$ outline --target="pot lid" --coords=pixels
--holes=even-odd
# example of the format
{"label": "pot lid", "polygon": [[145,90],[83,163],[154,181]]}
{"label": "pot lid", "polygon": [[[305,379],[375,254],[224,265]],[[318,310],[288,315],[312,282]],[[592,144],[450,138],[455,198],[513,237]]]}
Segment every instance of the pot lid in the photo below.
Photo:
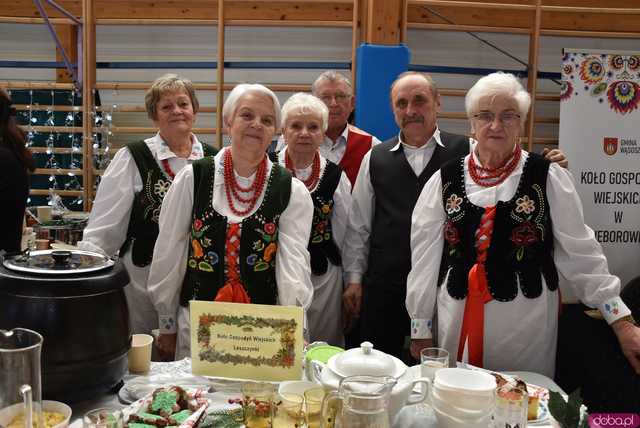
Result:
{"label": "pot lid", "polygon": [[36,274],[58,275],[81,274],[99,271],[114,265],[114,261],[109,258],[98,253],[80,250],[39,250],[11,256],[5,257],[2,264],[8,269],[15,271]]}
{"label": "pot lid", "polygon": [[373,349],[373,344],[369,342],[363,342],[359,348],[353,348],[330,358],[327,365],[334,372],[341,377],[345,377],[357,375],[382,376],[391,376],[397,378],[403,375],[406,370],[406,366],[403,362],[392,356],[381,351]]}
{"label": "pot lid", "polygon": [[305,355],[306,360],[315,360],[327,364],[328,360],[333,356],[340,353],[344,352],[344,349],[326,344],[322,345],[319,345],[312,348],[308,349]]}

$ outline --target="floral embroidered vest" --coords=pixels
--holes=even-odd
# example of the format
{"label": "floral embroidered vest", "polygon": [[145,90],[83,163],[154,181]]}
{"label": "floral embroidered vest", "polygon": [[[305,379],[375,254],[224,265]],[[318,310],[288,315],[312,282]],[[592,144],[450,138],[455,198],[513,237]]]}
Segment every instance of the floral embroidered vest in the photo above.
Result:
{"label": "floral embroidered vest", "polygon": [[[327,271],[329,262],[336,266],[340,266],[342,262],[340,251],[334,241],[332,231],[331,219],[334,203],[333,196],[339,184],[342,172],[341,167],[327,159],[325,167],[319,182],[315,189],[311,194],[312,199],[314,206],[314,212],[308,249],[310,254],[310,262],[312,273],[316,275],[324,275]],[[270,156],[272,161],[278,163],[278,154],[273,152]]]}
{"label": "floral embroidered vest", "polygon": [[[134,160],[143,183],[143,189],[135,195],[131,212],[126,239],[120,250],[121,256],[131,247],[133,265],[140,267],[148,266],[151,262],[154,248],[159,231],[158,221],[162,202],[172,182],[171,178],[159,167],[155,158],[147,145],[143,140],[130,143],[126,146]],[[203,143],[204,156],[213,156],[218,151]]]}
{"label": "floral embroidered vest", "polygon": [[[542,292],[541,273],[550,291],[556,290],[558,286],[558,276],[553,259],[553,237],[548,202],[546,198],[546,186],[549,162],[536,153],[530,153],[524,167],[516,193],[510,201],[498,201],[492,238],[485,264],[489,291],[495,300],[504,302],[513,300],[518,295],[518,282],[523,295],[528,298],[537,298]],[[447,218],[444,229],[444,247],[439,282],[440,286],[448,271],[447,290],[454,299],[465,299],[468,291],[468,274],[476,259],[475,236],[484,208],[473,205],[467,198],[464,182],[464,159],[444,165],[441,171],[443,187],[442,196]]]}
{"label": "floral embroidered vest", "polygon": [[[190,300],[199,300],[212,301],[225,283],[224,264],[227,222],[227,218],[213,209],[213,189],[215,169],[215,161],[212,156],[197,161],[193,163],[194,179],[194,200],[187,269],[180,296],[180,304],[185,307]],[[256,212],[241,222],[240,254],[238,260],[242,282],[252,303],[261,304],[277,304],[277,287],[275,273],[275,262],[278,244],[279,218],[288,205],[291,191],[291,174],[283,167],[273,164],[262,203]]]}

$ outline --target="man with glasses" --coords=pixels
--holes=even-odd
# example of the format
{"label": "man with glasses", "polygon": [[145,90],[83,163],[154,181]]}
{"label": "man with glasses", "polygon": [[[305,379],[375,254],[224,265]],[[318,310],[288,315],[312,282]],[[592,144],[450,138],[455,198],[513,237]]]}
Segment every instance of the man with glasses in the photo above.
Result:
{"label": "man with glasses", "polygon": [[[313,95],[321,99],[329,109],[329,119],[324,141],[319,148],[320,154],[327,159],[341,166],[349,179],[353,188],[363,157],[372,147],[380,143],[380,140],[366,132],[348,123],[349,118],[354,109],[354,98],[352,85],[349,79],[339,72],[329,70],[322,73],[313,83],[311,89]],[[277,152],[282,148],[284,142],[281,136],[278,142]]]}
{"label": "man with glasses", "polygon": [[[391,101],[395,120],[400,129],[398,136],[379,144],[364,156],[354,189],[352,207],[343,250],[343,263],[347,284],[342,298],[349,317],[361,316],[360,339],[372,342],[376,348],[401,359],[406,338],[409,334],[410,321],[405,305],[407,277],[411,268],[410,232],[413,209],[425,183],[447,161],[468,155],[474,141],[466,136],[447,133],[437,127],[437,114],[440,110],[440,96],[430,75],[413,72],[407,72],[400,75],[391,86]],[[550,160],[564,160],[564,156],[554,151]]]}

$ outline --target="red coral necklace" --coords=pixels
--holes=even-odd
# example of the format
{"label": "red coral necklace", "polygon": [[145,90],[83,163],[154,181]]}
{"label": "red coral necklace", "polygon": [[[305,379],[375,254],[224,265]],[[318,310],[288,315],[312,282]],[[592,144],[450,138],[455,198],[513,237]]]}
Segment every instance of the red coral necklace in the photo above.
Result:
{"label": "red coral necklace", "polygon": [[513,155],[501,165],[495,168],[486,168],[476,164],[473,153],[469,156],[468,165],[470,175],[474,182],[480,186],[485,187],[490,187],[498,185],[505,181],[517,166],[521,157],[522,149],[517,145]]}
{"label": "red coral necklace", "polygon": [[[310,176],[305,180],[301,180],[305,185],[310,192],[314,189],[318,182],[320,174],[320,158],[318,153],[316,151],[312,164],[312,170]],[[285,165],[287,169],[291,171],[292,175],[297,178],[296,174],[295,169],[289,155],[288,150],[285,154]]]}
{"label": "red coral necklace", "polygon": [[175,174],[171,168],[169,163],[168,160],[169,159],[164,159],[161,161],[165,172],[170,179],[172,180],[175,178]]}
{"label": "red coral necklace", "polygon": [[[258,166],[253,183],[247,188],[242,187],[236,180],[233,165],[231,150],[227,149],[224,154],[224,171],[225,191],[227,200],[229,207],[234,214],[238,216],[244,216],[251,212],[255,206],[259,197],[262,193],[266,182],[266,155],[262,160]],[[234,199],[242,203],[249,204],[245,210],[237,209],[234,202]],[[245,198],[239,195],[239,192],[247,193],[253,192],[252,196]]]}

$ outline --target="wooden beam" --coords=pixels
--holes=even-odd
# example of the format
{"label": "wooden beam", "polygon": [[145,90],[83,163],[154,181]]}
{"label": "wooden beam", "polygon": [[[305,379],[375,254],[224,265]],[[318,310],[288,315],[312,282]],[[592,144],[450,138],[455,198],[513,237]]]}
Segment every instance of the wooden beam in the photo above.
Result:
{"label": "wooden beam", "polygon": [[[316,1],[312,0],[248,1],[237,1],[227,0],[225,4],[226,25],[236,25],[351,26],[353,19],[353,0]],[[640,6],[637,0],[608,0],[603,8],[601,0],[545,0],[542,13],[542,30],[561,30],[640,33]],[[495,27],[498,22],[508,23],[511,28],[531,28],[535,17],[535,8],[530,0],[475,0],[455,1],[433,0],[408,0],[407,20],[411,24],[425,23],[440,24],[445,23],[427,10],[433,9],[459,25]],[[217,0],[185,0],[178,2],[170,0],[95,0],[95,10],[96,22],[100,24],[123,25],[127,24],[188,25],[217,25]],[[39,13],[31,0],[14,0],[3,4],[1,22],[43,23]],[[57,0],[63,7],[77,16],[81,15],[81,0]],[[67,24],[71,22],[55,10],[49,8],[54,24]],[[356,0],[362,10],[370,0]]]}
{"label": "wooden beam", "polygon": [[84,191],[83,202],[83,207],[85,211],[90,211],[92,204],[91,199],[93,192],[93,187],[94,181],[92,172],[93,164],[93,131],[94,118],[91,113],[94,105],[94,89],[96,74],[96,37],[94,0],[82,0],[82,9],[83,25],[82,68],[83,72],[82,77],[83,116],[83,138],[82,142],[83,154],[83,187]]}
{"label": "wooden beam", "polygon": [[527,28],[505,27],[492,27],[476,25],[437,24],[436,23],[409,23],[408,28],[442,31],[476,32],[500,33],[511,34],[531,34],[531,29]]}
{"label": "wooden beam", "polygon": [[[535,18],[535,9],[529,0],[521,1],[512,0],[508,2],[489,2],[477,0],[457,1],[409,0],[408,22],[411,27],[417,24],[445,24],[449,23],[436,15],[433,11],[457,25],[485,27],[496,27],[496,23],[508,23],[508,27],[521,28],[533,28]],[[607,2],[608,8],[599,7],[602,3],[589,0],[580,1],[568,0],[545,0],[545,6],[542,12],[541,23],[542,35],[547,30],[559,30],[640,33],[640,21],[637,15],[640,11],[640,6],[637,1],[613,0]],[[562,9],[553,8],[562,5]]]}
{"label": "wooden beam", "polygon": [[359,29],[360,15],[359,17],[360,9],[360,0],[354,0],[353,4],[354,4],[352,16],[352,27],[351,58],[351,80],[354,92],[355,91],[356,75],[356,69],[357,49],[359,45]]}
{"label": "wooden beam", "polygon": [[[541,15],[542,15],[541,0],[536,0],[536,9],[535,20],[533,29],[533,33],[530,37],[529,52],[529,62],[527,84],[527,89],[530,94],[536,94],[537,88],[538,63],[540,35]],[[534,95],[531,99],[527,131],[527,149],[530,153],[533,149],[535,125],[535,110],[536,100]]]}
{"label": "wooden beam", "polygon": [[383,45],[396,45],[400,43],[402,20],[404,16],[403,9],[404,0],[368,0],[368,14],[367,16],[368,24],[366,40],[367,43]]}
{"label": "wooden beam", "polygon": [[218,0],[218,22],[219,22],[217,34],[217,48],[218,52],[217,65],[217,104],[218,108],[216,114],[216,146],[219,150],[222,149],[223,143],[222,127],[223,123],[222,114],[222,108],[224,101],[224,69],[225,47],[225,4],[224,0]]}
{"label": "wooden beam", "polygon": [[[60,196],[65,196],[69,197],[78,196],[82,196],[85,192],[78,190],[63,190],[55,189],[55,193]],[[37,196],[49,196],[49,189],[30,189],[30,195]]]}
{"label": "wooden beam", "polygon": [[[70,25],[55,25],[55,29],[62,46],[67,54],[69,61],[73,64],[77,64],[78,54],[78,48],[77,27],[74,25]],[[73,83],[73,77],[65,67],[60,69],[56,69],[56,82],[61,83]],[[61,62],[64,60],[62,54],[56,46],[56,61]]]}
{"label": "wooden beam", "polygon": [[[256,19],[278,21],[300,20],[305,21],[332,21],[351,22],[352,12],[352,0],[341,0],[319,1],[314,0],[278,1],[227,1],[225,3],[225,17],[230,20],[251,20]],[[172,19],[185,21],[194,20],[217,20],[218,1],[212,0],[182,0],[178,2],[171,0],[95,0],[94,12],[96,20],[107,19]],[[29,18],[41,18],[36,7],[31,0],[14,0],[3,5],[2,14],[6,16]],[[77,16],[81,16],[81,2],[77,0],[57,0],[58,3],[71,13]],[[64,16],[52,9],[49,15],[53,18],[60,18]]]}

